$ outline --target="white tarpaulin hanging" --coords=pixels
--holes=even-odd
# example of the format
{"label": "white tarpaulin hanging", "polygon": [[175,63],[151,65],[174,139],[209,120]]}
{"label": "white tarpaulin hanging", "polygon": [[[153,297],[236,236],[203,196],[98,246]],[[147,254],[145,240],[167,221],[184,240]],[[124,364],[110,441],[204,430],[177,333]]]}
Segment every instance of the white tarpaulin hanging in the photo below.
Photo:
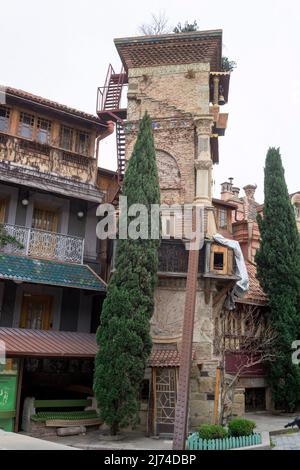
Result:
{"label": "white tarpaulin hanging", "polygon": [[234,297],[242,297],[249,289],[249,278],[244,258],[239,242],[232,240],[224,238],[221,234],[214,234],[213,237],[214,241],[222,245],[232,249],[234,252],[236,264],[236,269],[235,274],[241,278],[237,282],[232,291],[228,300],[229,304],[228,306],[232,309],[234,308]]}

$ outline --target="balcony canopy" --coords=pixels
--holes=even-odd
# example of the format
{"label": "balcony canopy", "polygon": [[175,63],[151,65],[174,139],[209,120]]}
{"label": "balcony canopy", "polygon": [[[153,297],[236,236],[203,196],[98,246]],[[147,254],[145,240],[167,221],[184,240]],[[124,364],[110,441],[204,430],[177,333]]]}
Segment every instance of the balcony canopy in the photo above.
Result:
{"label": "balcony canopy", "polygon": [[15,255],[9,255],[0,253],[0,279],[6,279],[21,283],[23,282],[41,284],[64,287],[68,287],[101,292],[106,292],[106,286],[104,282],[89,266],[81,264],[62,263],[54,261],[42,259],[35,259],[23,256]]}
{"label": "balcony canopy", "polygon": [[93,358],[98,351],[95,335],[87,333],[68,332],[54,331],[36,330],[13,328],[0,328],[0,340],[5,343],[6,351],[6,355],[16,357],[21,357],[25,356],[32,357],[68,357]]}

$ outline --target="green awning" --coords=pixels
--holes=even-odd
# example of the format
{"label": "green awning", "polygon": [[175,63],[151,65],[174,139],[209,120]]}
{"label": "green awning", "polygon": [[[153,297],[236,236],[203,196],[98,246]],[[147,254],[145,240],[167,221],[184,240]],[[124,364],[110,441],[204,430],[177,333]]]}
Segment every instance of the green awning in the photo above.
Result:
{"label": "green awning", "polygon": [[77,288],[88,290],[99,291],[106,292],[106,286],[104,282],[89,266],[80,264],[68,264],[49,260],[35,259],[28,257],[13,255],[8,255],[0,253],[0,279],[5,279],[12,280],[16,282],[23,282],[52,285],[55,286]]}

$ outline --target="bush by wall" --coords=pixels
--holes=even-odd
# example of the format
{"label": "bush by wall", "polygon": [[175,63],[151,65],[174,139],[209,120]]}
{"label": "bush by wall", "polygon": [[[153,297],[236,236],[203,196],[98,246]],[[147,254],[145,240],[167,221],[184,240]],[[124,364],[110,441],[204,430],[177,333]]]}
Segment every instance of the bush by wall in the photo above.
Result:
{"label": "bush by wall", "polygon": [[226,438],[228,434],[226,429],[220,425],[216,425],[204,424],[199,427],[198,435],[202,439],[208,440],[213,439],[221,439]]}
{"label": "bush by wall", "polygon": [[232,420],[228,423],[228,425],[229,435],[235,437],[245,436],[249,436],[252,435],[254,430],[256,426],[256,422],[241,418],[236,418]]}

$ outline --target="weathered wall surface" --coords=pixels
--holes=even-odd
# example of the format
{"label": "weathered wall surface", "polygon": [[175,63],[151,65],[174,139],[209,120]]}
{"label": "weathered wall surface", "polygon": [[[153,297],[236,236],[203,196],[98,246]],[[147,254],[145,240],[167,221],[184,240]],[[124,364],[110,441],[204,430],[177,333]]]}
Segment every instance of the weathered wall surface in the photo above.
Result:
{"label": "weathered wall surface", "polygon": [[0,145],[0,160],[5,160],[19,164],[26,167],[32,167],[46,173],[53,173],[82,182],[95,184],[97,176],[97,163],[96,159],[75,154],[61,150],[47,147],[43,152],[39,146],[34,147],[34,142],[27,141],[23,139],[7,136],[1,136]]}

